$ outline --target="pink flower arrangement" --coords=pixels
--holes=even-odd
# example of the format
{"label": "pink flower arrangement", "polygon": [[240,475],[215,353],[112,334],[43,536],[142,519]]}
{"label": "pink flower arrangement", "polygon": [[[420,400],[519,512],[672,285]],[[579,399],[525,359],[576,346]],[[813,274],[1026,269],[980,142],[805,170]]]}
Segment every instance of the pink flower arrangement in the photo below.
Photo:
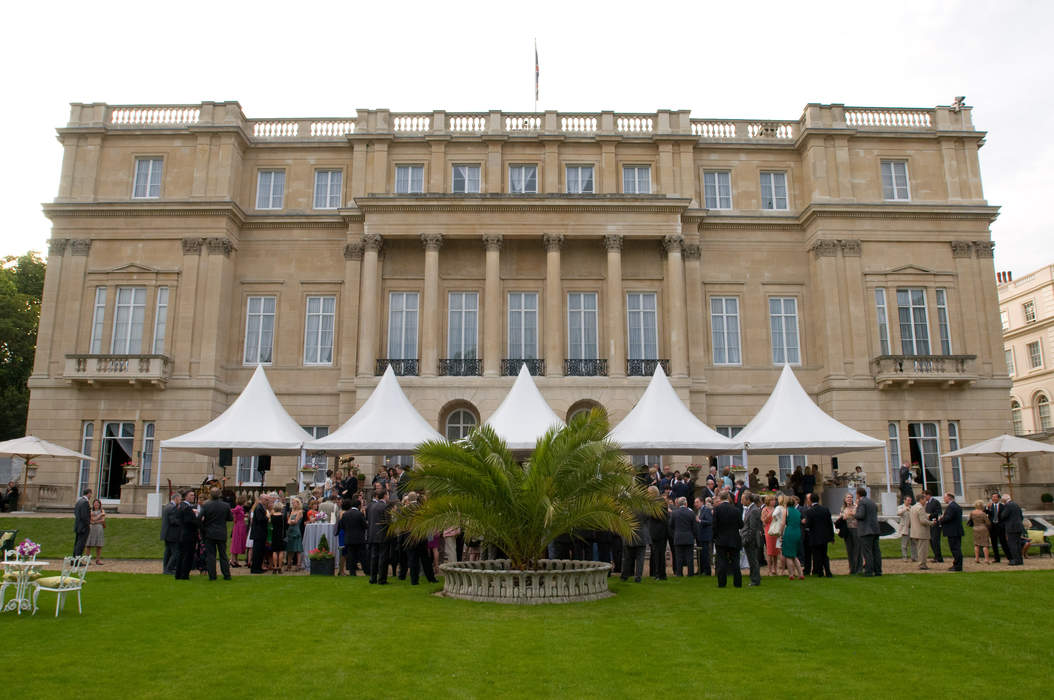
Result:
{"label": "pink flower arrangement", "polygon": [[41,550],[40,545],[27,539],[17,546],[16,550],[19,556],[24,557],[31,557],[37,555]]}

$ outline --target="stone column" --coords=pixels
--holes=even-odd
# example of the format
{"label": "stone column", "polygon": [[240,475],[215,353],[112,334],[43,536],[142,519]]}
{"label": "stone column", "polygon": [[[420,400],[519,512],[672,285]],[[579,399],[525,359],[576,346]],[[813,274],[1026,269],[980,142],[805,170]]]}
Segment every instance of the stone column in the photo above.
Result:
{"label": "stone column", "polygon": [[[838,285],[837,264],[837,257],[840,246],[836,240],[821,239],[815,241],[807,250],[813,254],[810,267],[813,289],[824,290],[825,298],[816,315],[820,323],[813,333],[815,338],[814,345],[824,353],[813,358],[813,363],[819,357],[822,361],[828,376],[833,375],[844,377],[844,359],[843,334],[845,330],[841,322],[840,311],[844,302]],[[769,349],[769,360],[771,363],[771,349]],[[895,313],[895,299],[892,313]],[[887,305],[891,301],[887,297]],[[892,322],[895,323],[895,314]]]}
{"label": "stone column", "polygon": [[623,236],[615,234],[604,235],[603,243],[607,253],[607,274],[605,306],[607,310],[608,368],[608,377],[625,377],[626,361],[626,327],[625,323],[621,257]]}
{"label": "stone column", "polygon": [[379,321],[379,289],[380,285],[379,272],[379,253],[383,244],[383,239],[379,234],[367,233],[361,237],[364,249],[361,270],[360,308],[361,308],[358,356],[358,375],[363,376],[373,376],[377,350],[377,336]]}
{"label": "stone column", "polygon": [[686,318],[684,268],[682,257],[683,236],[679,234],[669,234],[662,240],[667,256],[666,287],[669,309],[671,376],[687,376],[688,363],[687,324]]}
{"label": "stone column", "polygon": [[[190,378],[191,369],[198,289],[199,268],[204,239],[199,237],[189,237],[181,240],[182,256],[182,264],[177,298],[169,300],[173,307],[170,311],[171,324],[173,330],[169,344],[173,363],[172,376],[176,378]],[[232,309],[233,317],[238,318],[239,309]]]}
{"label": "stone column", "polygon": [[[90,290],[91,301],[86,307],[84,303],[87,261],[92,245],[92,239],[72,239],[69,243],[68,253],[63,264],[63,283],[60,290],[60,303],[63,312],[57,316],[58,327],[55,329],[52,341],[53,353],[53,375],[60,375],[64,372],[63,348],[79,348],[82,335],[90,343],[91,326],[95,289]],[[148,338],[147,329],[152,329],[152,305],[148,303],[145,310],[144,329],[141,352],[148,353],[152,335]],[[108,352],[110,348],[104,348],[102,352]]]}
{"label": "stone column", "polygon": [[483,308],[483,375],[490,377],[500,376],[501,354],[501,312],[503,307],[501,291],[500,270],[500,254],[503,238],[501,234],[483,234],[483,241],[485,248],[485,286]]}
{"label": "stone column", "polygon": [[[207,302],[204,307],[201,321],[202,327],[202,339],[200,361],[200,376],[218,380],[220,367],[225,363],[226,339],[230,327],[229,316],[231,299],[232,265],[230,258],[235,247],[227,237],[212,237],[205,240],[205,244],[208,254],[205,279]],[[275,346],[280,335],[276,327],[275,338]]]}
{"label": "stone column", "polygon": [[50,375],[49,354],[53,341],[53,336],[59,303],[58,297],[63,267],[63,258],[69,239],[59,238],[49,239],[49,252],[45,274],[43,297],[40,313],[34,363],[33,376],[42,377]]}
{"label": "stone column", "polygon": [[340,335],[340,380],[354,380],[356,372],[357,352],[356,336],[357,332],[359,308],[359,291],[361,282],[361,263],[365,246],[360,242],[346,243],[343,250],[345,263],[344,293],[342,297],[342,313]]}
{"label": "stone column", "polygon": [[545,338],[544,355],[547,376],[563,376],[564,345],[563,296],[561,272],[561,248],[564,241],[564,234],[552,233],[543,234],[543,240],[546,251],[546,263],[545,312],[543,330]]}
{"label": "stone column", "polygon": [[688,324],[689,373],[694,378],[700,378],[704,375],[707,353],[704,319],[707,312],[702,286],[701,257],[701,246],[696,243],[689,243],[683,246],[682,255],[685,261],[686,297]]}
{"label": "stone column", "polygon": [[440,315],[439,292],[439,251],[443,241],[443,235],[436,233],[422,233],[420,237],[425,250],[424,279],[423,297],[420,309],[421,344],[419,353],[420,361],[420,376],[431,377],[437,374],[439,351],[439,319]]}

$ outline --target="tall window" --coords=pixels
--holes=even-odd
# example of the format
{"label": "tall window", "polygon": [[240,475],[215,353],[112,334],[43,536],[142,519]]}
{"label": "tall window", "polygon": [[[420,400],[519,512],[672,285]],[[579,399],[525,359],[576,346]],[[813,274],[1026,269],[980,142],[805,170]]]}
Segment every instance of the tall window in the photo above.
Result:
{"label": "tall window", "polygon": [[946,290],[938,287],[935,292],[939,334],[942,355],[950,355],[952,352],[947,305]]}
{"label": "tall window", "polygon": [[1035,400],[1036,424],[1041,431],[1051,431],[1052,425],[1050,400],[1045,394],[1039,394]]}
{"label": "tall window", "polygon": [[704,176],[704,190],[705,208],[710,209],[732,209],[730,171],[705,171]]}
{"label": "tall window", "polygon": [[808,465],[807,455],[778,455],[778,462],[779,478],[781,483],[787,483],[795,468],[800,467],[804,470]]}
{"label": "tall window", "polygon": [[314,365],[331,365],[333,360],[333,350],[335,307],[335,296],[309,296],[307,300],[304,351],[304,363]]}
{"label": "tall window", "polygon": [[788,202],[785,172],[761,172],[760,177],[762,204],[762,209],[771,210],[788,210]]}
{"label": "tall window", "polygon": [[397,194],[423,193],[423,165],[400,165],[396,167],[396,185],[395,190]]}
{"label": "tall window", "polygon": [[537,176],[537,165],[513,165],[509,167],[509,191],[516,194],[537,193],[538,189]]}
{"label": "tall window", "polygon": [[508,297],[508,358],[513,359],[537,359],[538,307],[538,294],[534,292],[509,292]]}
{"label": "tall window", "polygon": [[105,422],[103,426],[103,434],[98,483],[96,496],[101,499],[119,499],[121,487],[124,479],[124,470],[123,465],[133,461],[134,422]]}
{"label": "tall window", "polygon": [[1041,344],[1038,340],[1027,344],[1027,350],[1030,362],[1030,368],[1033,369],[1041,368],[1043,364],[1041,348]]}
{"label": "tall window", "polygon": [[797,314],[797,300],[793,297],[771,297],[769,301],[772,350],[773,363],[779,365],[786,363],[791,364],[800,364],[800,350]]}
{"label": "tall window", "polygon": [[[957,497],[963,497],[964,495],[961,458],[953,457],[951,460],[951,467],[953,486],[953,491]],[[959,425],[958,421],[948,421],[949,445],[950,451],[954,451],[960,449],[959,429]]]}
{"label": "tall window", "polygon": [[389,324],[388,359],[417,359],[418,307],[418,292],[391,292],[389,307]]}
{"label": "tall window", "polygon": [[451,292],[448,297],[448,359],[476,359],[478,355],[477,340],[478,316],[478,292]]}
{"label": "tall window", "polygon": [[90,345],[90,353],[99,355],[102,351],[102,345],[107,291],[106,287],[96,287],[93,311],[91,336]]}
{"label": "tall window", "polygon": [[569,293],[568,298],[568,359],[596,359],[598,355],[597,310],[597,293]]}
{"label": "tall window", "polygon": [[[733,438],[742,430],[744,426],[715,426],[715,430],[724,437]],[[721,470],[734,464],[738,458],[734,455],[719,455],[717,458],[717,467]]]}
{"label": "tall window", "polygon": [[136,354],[141,353],[146,293],[146,287],[117,287],[117,294],[113,333],[111,345],[111,353],[118,354]]}
{"label": "tall window", "polygon": [[[90,456],[92,453],[94,438],[94,422],[90,421],[82,421],[82,434],[81,453]],[[88,488],[89,484],[91,464],[91,460],[82,459],[79,464],[79,468],[77,489],[76,494],[81,494],[85,488]]]}
{"label": "tall window", "polygon": [[1014,435],[1023,435],[1024,431],[1021,404],[1016,400],[1011,400],[1011,411],[1012,427]]}
{"label": "tall window", "polygon": [[880,355],[888,355],[890,352],[890,348],[888,324],[888,316],[886,298],[886,290],[882,288],[876,288],[874,291],[879,337]]}
{"label": "tall window", "polygon": [[316,170],[315,175],[314,202],[314,209],[336,209],[341,206],[342,170]]}
{"label": "tall window", "polygon": [[626,194],[650,194],[651,190],[650,166],[623,166],[623,192]]}
{"label": "tall window", "polygon": [[157,291],[153,339],[153,354],[163,354],[165,343],[167,319],[167,311],[169,295],[169,291],[168,287],[160,287]]}
{"label": "tall window", "polygon": [[283,206],[285,170],[260,170],[258,174],[258,181],[256,209],[281,209]]}
{"label": "tall window", "polygon": [[1001,327],[1004,332],[1009,330],[1010,326],[1009,319],[1009,314],[1007,310],[1000,310]]}
{"label": "tall window", "polygon": [[1026,323],[1032,323],[1036,321],[1035,305],[1033,301],[1028,301],[1022,305],[1024,318]]}
{"label": "tall window", "polygon": [[141,452],[140,468],[140,483],[143,485],[149,485],[151,481],[155,438],[155,422],[145,422],[143,426],[144,430]]}
{"label": "tall window", "polygon": [[940,459],[939,434],[937,422],[908,422],[909,446],[911,463],[920,465],[922,469],[922,488],[931,490],[934,495],[944,493]]}
{"label": "tall window", "polygon": [[1011,347],[1011,349],[1005,349],[1005,358],[1009,376],[1015,375],[1014,356],[1013,351]]}
{"label": "tall window", "polygon": [[590,194],[594,193],[594,169],[592,165],[570,165],[566,167],[566,191],[570,194]]}
{"label": "tall window", "polygon": [[896,160],[882,160],[881,165],[881,176],[884,200],[910,200],[907,172],[907,162]]}
{"label": "tall window", "polygon": [[480,166],[476,165],[454,165],[452,175],[452,193],[480,193]]}
{"label": "tall window", "polygon": [[163,163],[162,158],[137,158],[135,162],[135,174],[133,192],[133,198],[139,199],[143,198],[152,199],[160,197],[160,193]]}
{"label": "tall window", "polygon": [[243,362],[250,365],[257,364],[270,364],[272,360],[272,350],[275,318],[276,298],[272,296],[253,296],[248,298],[247,305],[246,331]]}
{"label": "tall window", "polygon": [[457,409],[450,414],[447,418],[445,428],[445,435],[447,440],[451,442],[463,439],[477,426],[477,420],[474,414],[466,409]]}
{"label": "tall window", "polygon": [[628,334],[628,354],[630,359],[658,359],[657,312],[656,293],[650,293],[633,292],[627,294]]}
{"label": "tall window", "polygon": [[711,302],[711,320],[713,355],[713,361],[715,365],[740,365],[741,361],[738,301],[738,297],[712,297]]}
{"label": "tall window", "polygon": [[888,444],[889,464],[897,468],[901,464],[900,457],[900,449],[899,426],[898,422],[888,422]]}
{"label": "tall window", "polygon": [[240,455],[237,459],[237,483],[240,485],[259,485],[263,483],[263,474],[258,471],[258,457],[254,456],[248,457]]}
{"label": "tall window", "polygon": [[903,355],[930,355],[927,311],[926,306],[924,289],[919,288],[897,289],[898,315]]}
{"label": "tall window", "polygon": [[[316,452],[307,454],[303,464],[313,466],[316,470],[313,477],[313,483],[318,484],[324,484],[326,477],[326,471],[328,464],[326,454]],[[329,426],[311,426],[305,425],[301,427],[315,439],[319,439],[328,436],[329,432]]]}

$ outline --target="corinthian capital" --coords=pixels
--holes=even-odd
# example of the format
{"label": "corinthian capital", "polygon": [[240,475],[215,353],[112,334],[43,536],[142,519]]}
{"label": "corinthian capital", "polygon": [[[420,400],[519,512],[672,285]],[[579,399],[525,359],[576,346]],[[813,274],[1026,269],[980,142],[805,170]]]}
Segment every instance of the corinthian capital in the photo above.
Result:
{"label": "corinthian capital", "polygon": [[603,245],[606,250],[617,250],[621,251],[623,246],[623,236],[618,234],[608,234],[603,237]]}
{"label": "corinthian capital", "polygon": [[362,243],[352,242],[354,243],[349,243],[344,246],[344,254],[345,260],[361,260],[363,255],[364,247]]}
{"label": "corinthian capital", "polygon": [[663,238],[662,245],[666,253],[680,252],[684,243],[684,237],[680,234],[668,234]]}
{"label": "corinthian capital", "polygon": [[564,240],[564,235],[557,233],[545,233],[543,236],[543,243],[546,251],[553,251],[558,252],[562,247]]}
{"label": "corinthian capital", "polygon": [[438,251],[441,247],[443,243],[443,235],[439,233],[423,233],[419,235],[424,249],[430,251]]}
{"label": "corinthian capital", "polygon": [[503,236],[500,234],[483,234],[482,240],[486,251],[498,251],[501,249],[503,242]]}
{"label": "corinthian capital", "polygon": [[64,254],[68,243],[68,239],[60,238],[53,238],[48,241],[49,251],[49,255],[60,256]]}
{"label": "corinthian capital", "polygon": [[211,238],[207,238],[205,243],[209,254],[220,254],[229,257],[233,249],[233,245],[229,239],[225,237],[213,237]]}
{"label": "corinthian capital", "polygon": [[383,245],[383,239],[380,234],[372,233],[366,233],[362,235],[362,243],[366,252],[379,252]]}

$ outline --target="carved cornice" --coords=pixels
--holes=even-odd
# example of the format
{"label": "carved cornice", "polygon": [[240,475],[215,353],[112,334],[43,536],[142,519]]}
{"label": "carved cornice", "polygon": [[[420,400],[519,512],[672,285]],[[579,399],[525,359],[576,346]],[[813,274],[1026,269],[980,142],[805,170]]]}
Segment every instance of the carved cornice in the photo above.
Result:
{"label": "carved cornice", "polygon": [[194,238],[186,238],[182,239],[182,249],[183,255],[200,255],[204,241],[204,239],[199,237]]}
{"label": "carved cornice", "polygon": [[952,240],[950,243],[953,258],[967,258],[971,257],[973,247],[970,242],[966,241]]}
{"label": "carved cornice", "polygon": [[421,233],[420,237],[422,244],[426,251],[437,251],[442,247],[443,241],[443,235],[439,233]]}
{"label": "carved cornice", "polygon": [[68,244],[68,239],[60,238],[53,238],[48,241],[49,251],[49,256],[62,256],[64,253]]}
{"label": "carved cornice", "polygon": [[683,248],[682,254],[685,260],[701,260],[701,246],[697,244],[685,244]]}
{"label": "carved cornice", "polygon": [[380,234],[372,233],[366,233],[362,235],[362,241],[365,252],[370,252],[379,253],[383,246],[383,239]]}
{"label": "carved cornice", "polygon": [[543,194],[528,197],[520,196],[511,197],[506,194],[474,194],[468,202],[464,195],[430,193],[418,195],[371,195],[355,198],[355,205],[364,214],[376,213],[429,212],[461,212],[488,215],[495,212],[564,212],[568,211],[594,213],[652,213],[681,215],[692,201],[687,198],[673,198],[662,195],[570,195],[561,193]]}
{"label": "carved cornice", "polygon": [[606,250],[616,250],[621,251],[623,246],[623,236],[618,234],[606,234],[603,238],[603,245]]}
{"label": "carved cornice", "polygon": [[809,248],[808,251],[813,253],[815,258],[830,257],[836,257],[840,247],[838,240],[826,239],[816,240]]}
{"label": "carved cornice", "polygon": [[364,245],[360,242],[354,242],[345,244],[343,251],[345,260],[349,261],[362,259],[364,250]]}
{"label": "carved cornice", "polygon": [[136,202],[57,202],[44,204],[43,209],[46,216],[51,219],[70,217],[186,217],[219,216],[226,217],[240,226],[244,224],[247,217],[238,205],[232,201],[194,202],[159,202],[148,204]]}
{"label": "carved cornice", "polygon": [[681,251],[685,241],[683,235],[679,234],[667,234],[662,241],[662,245],[667,254]]}
{"label": "carved cornice", "polygon": [[838,243],[840,246],[844,257],[860,257],[862,254],[862,250],[861,241],[857,239],[839,239]]}
{"label": "carved cornice", "polygon": [[503,235],[499,234],[485,234],[481,237],[486,251],[500,251],[503,244]]}
{"label": "carved cornice", "polygon": [[973,245],[975,253],[978,258],[994,258],[994,251],[995,243],[991,241],[973,241]]}
{"label": "carved cornice", "polygon": [[227,237],[211,237],[204,240],[209,254],[220,254],[229,257],[234,248],[232,243]]}
{"label": "carved cornice", "polygon": [[565,238],[563,234],[557,233],[543,233],[543,244],[547,252],[559,252],[564,242]]}

